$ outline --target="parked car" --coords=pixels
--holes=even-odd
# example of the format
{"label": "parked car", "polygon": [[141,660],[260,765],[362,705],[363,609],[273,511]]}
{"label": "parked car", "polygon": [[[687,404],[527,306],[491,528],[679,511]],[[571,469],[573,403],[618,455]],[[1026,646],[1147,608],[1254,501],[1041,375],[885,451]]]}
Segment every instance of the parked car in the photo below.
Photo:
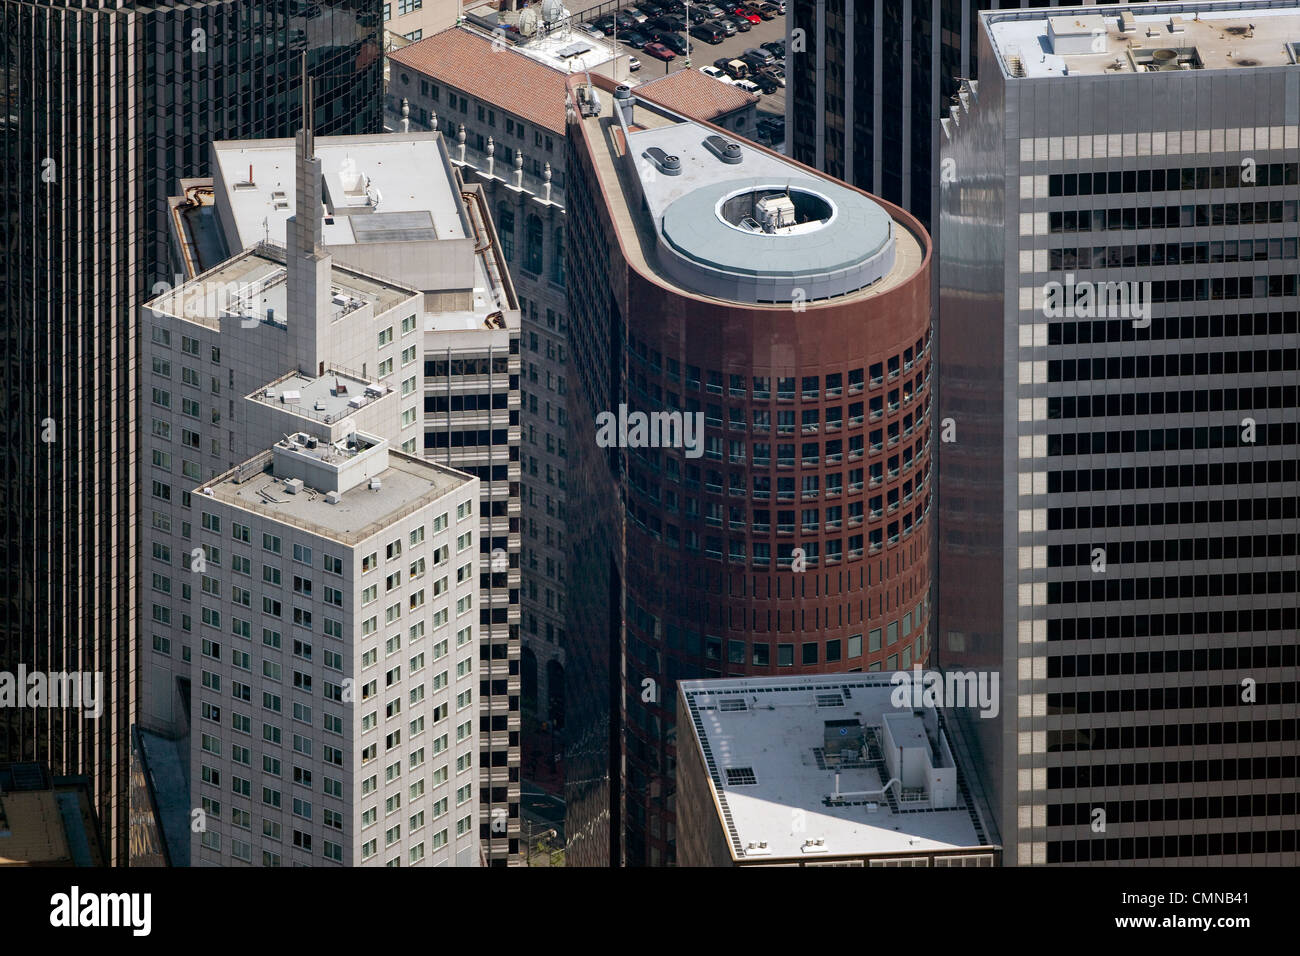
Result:
{"label": "parked car", "polygon": [[752,28],[752,24],[748,18],[732,13],[723,18],[727,22],[733,25],[738,33],[749,32]]}
{"label": "parked car", "polygon": [[708,23],[702,23],[691,27],[690,31],[690,35],[713,45],[720,44],[726,36],[721,29]]}
{"label": "parked car", "polygon": [[604,16],[590,22],[590,26],[600,31],[603,36],[612,36],[615,30],[615,21],[613,17],[609,16]]}
{"label": "parked car", "polygon": [[767,14],[764,19],[772,19],[781,14],[781,12],[777,6],[769,0],[759,0],[761,1],[753,4],[759,11],[760,15]]}
{"label": "parked car", "polygon": [[786,0],[771,0],[772,4],[776,7],[779,14],[783,16],[786,14]]}
{"label": "parked car", "polygon": [[622,12],[633,19],[638,24],[644,23],[649,17],[640,7],[625,7]]}
{"label": "parked car", "polygon": [[758,13],[749,11],[746,7],[736,7],[731,10],[733,15],[744,18],[752,24],[760,23],[762,18]]}
{"label": "parked car", "polygon": [[651,22],[649,25],[652,29],[661,33],[671,33],[684,31],[686,27],[685,21],[675,16],[663,16]]}
{"label": "parked car", "polygon": [[618,40],[634,48],[638,49],[643,47],[645,43],[650,41],[650,37],[638,30],[620,30],[617,35]]}
{"label": "parked car", "polygon": [[604,38],[605,34],[600,29],[589,23],[585,23],[581,25],[579,32],[586,34],[595,38]]}
{"label": "parked car", "polygon": [[767,63],[747,52],[740,55],[739,59],[748,66],[751,75],[757,73],[759,70],[767,68]]}
{"label": "parked car", "polygon": [[674,60],[677,57],[673,51],[661,43],[657,42],[652,42],[645,45],[643,52],[652,57],[667,62]]}
{"label": "parked car", "polygon": [[748,77],[749,69],[748,65],[736,59],[727,57],[723,57],[714,61],[714,67],[718,69],[733,79],[744,79]]}
{"label": "parked car", "polygon": [[784,60],[786,57],[786,48],[784,40],[766,41],[760,45],[761,48],[768,51],[778,60]]}
{"label": "parked car", "polygon": [[757,121],[756,129],[760,136],[768,139],[777,143],[785,137],[785,124],[783,118],[764,116]]}
{"label": "parked car", "polygon": [[629,55],[627,61],[627,65],[630,72],[634,72],[640,70],[642,65],[639,59],[635,56]]}
{"label": "parked car", "polygon": [[767,94],[776,92],[780,87],[772,77],[765,71],[760,71],[753,74],[752,82],[758,86],[762,93]]}
{"label": "parked car", "polygon": [[662,34],[659,38],[659,43],[680,56],[687,54],[687,43],[685,39],[682,35],[670,32]]}
{"label": "parked car", "polygon": [[659,3],[654,0],[643,0],[637,4],[637,9],[649,19],[663,15],[664,7]]}
{"label": "parked car", "polygon": [[709,14],[710,18],[719,18],[724,15],[724,11],[719,5],[712,3],[705,3],[700,6]]}
{"label": "parked car", "polygon": [[766,21],[774,18],[775,13],[764,4],[758,4],[753,3],[745,5],[745,9],[760,16],[761,20]]}
{"label": "parked car", "polygon": [[770,77],[780,88],[786,88],[786,77],[784,69],[779,66],[774,66],[765,69],[761,72]]}
{"label": "parked car", "polygon": [[744,51],[744,56],[750,56],[761,62],[765,66],[770,66],[775,65],[776,57],[768,50],[760,48],[749,48]]}
{"label": "parked car", "polygon": [[684,16],[685,12],[685,5],[683,0],[666,0],[661,5],[667,14]]}
{"label": "parked car", "polygon": [[735,23],[728,18],[724,17],[709,21],[711,25],[717,27],[727,37],[735,35],[737,31]]}
{"label": "parked car", "polygon": [[715,79],[730,84],[732,83],[731,78],[721,70],[714,66],[706,66],[698,68],[700,73]]}
{"label": "parked car", "polygon": [[758,95],[761,89],[754,83],[747,79],[736,79],[733,85],[746,92]]}

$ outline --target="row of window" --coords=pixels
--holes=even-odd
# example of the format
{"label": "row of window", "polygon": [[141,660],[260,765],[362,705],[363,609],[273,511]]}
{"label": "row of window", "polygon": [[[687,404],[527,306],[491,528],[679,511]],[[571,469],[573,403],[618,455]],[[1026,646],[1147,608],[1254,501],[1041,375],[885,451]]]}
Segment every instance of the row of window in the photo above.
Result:
{"label": "row of window", "polygon": [[1293,632],[1297,626],[1297,609],[1293,607],[1239,610],[1188,612],[1165,614],[1131,614],[1096,617],[1072,616],[1066,619],[1054,618],[1047,621],[1047,637],[1048,641],[1191,636],[1214,635],[1217,641],[1228,635],[1286,631]]}
{"label": "row of window", "polygon": [[[1141,540],[1110,543],[1102,549],[1109,559],[1124,564],[1170,561],[1229,560],[1270,557],[1293,556],[1300,552],[1300,536],[1274,534],[1253,536]],[[1047,546],[1047,567],[1067,567],[1091,565],[1096,546],[1088,543],[1052,545]]]}
{"label": "row of window", "polygon": [[1268,312],[1152,317],[1150,327],[1137,328],[1131,319],[1061,322],[1047,323],[1048,345],[1067,345],[1109,342],[1131,342],[1140,339],[1160,340],[1171,339],[1214,338],[1259,335],[1279,336],[1283,334],[1292,335],[1300,333],[1300,312]]}
{"label": "row of window", "polygon": [[[775,397],[779,400],[795,400],[797,382],[800,387],[797,393],[803,401],[819,401],[823,398],[834,398],[843,394],[846,382],[850,393],[863,390],[867,374],[872,388],[882,386],[887,375],[891,381],[914,367],[914,354],[918,361],[929,349],[928,338],[903,351],[902,356],[892,356],[886,362],[876,363],[865,369],[851,370],[847,373],[830,373],[825,376],[825,392],[823,397],[821,376],[776,376]],[[662,375],[666,369],[668,379],[673,382],[684,382],[686,389],[701,389],[701,368],[687,364],[683,381],[681,364],[675,358],[664,359],[657,350],[629,335],[629,353],[636,363],[643,365],[655,375]],[[726,376],[726,393],[732,397],[769,400],[773,398],[772,376],[748,376],[729,372]],[[724,394],[724,374],[707,368],[704,372],[704,390],[716,394]],[[679,403],[669,403],[675,407],[681,407]]]}
{"label": "row of window", "polygon": [[1071,247],[1049,249],[1049,269],[1053,271],[1162,266],[1291,260],[1297,258],[1297,238],[1282,239],[1256,239],[1114,246]]}
{"label": "row of window", "polygon": [[1271,372],[1296,371],[1298,362],[1296,349],[1226,350],[1113,357],[1050,359],[1047,364],[1048,382],[1092,381],[1207,375],[1239,375]]}
{"label": "row of window", "polygon": [[1055,211],[1047,213],[1049,233],[1063,233],[1152,229],[1196,228],[1297,222],[1297,208],[1300,204],[1295,200],[1275,200],[1257,202],[1197,204],[1082,210]]}
{"label": "row of window", "polygon": [[1297,185],[1298,163],[1259,164],[1251,162],[1241,165],[1182,167],[1163,169],[1052,174],[1048,176],[1048,196],[1102,195],[1138,192],[1143,193],[1182,190],[1292,185]]}
{"label": "row of window", "polygon": [[1046,848],[1046,860],[1048,864],[1129,860],[1168,859],[1272,853],[1294,853],[1300,840],[1294,829],[1282,830],[1251,830],[1225,833],[1221,832],[1144,837],[1133,837],[1070,841],[1048,841]]}

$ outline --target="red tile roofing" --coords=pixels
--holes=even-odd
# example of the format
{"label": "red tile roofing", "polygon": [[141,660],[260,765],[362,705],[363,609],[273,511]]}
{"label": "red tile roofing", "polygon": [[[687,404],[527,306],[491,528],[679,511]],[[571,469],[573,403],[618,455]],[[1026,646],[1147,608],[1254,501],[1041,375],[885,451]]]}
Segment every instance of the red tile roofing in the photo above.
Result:
{"label": "red tile roofing", "polygon": [[757,102],[758,96],[703,74],[694,69],[683,69],[634,87],[635,94],[693,119],[711,122],[720,117]]}
{"label": "red tile roofing", "polygon": [[524,55],[508,49],[494,49],[490,39],[465,29],[453,27],[413,43],[391,54],[390,59],[396,67],[406,66],[534,124],[562,135],[565,131],[565,89],[566,75]]}

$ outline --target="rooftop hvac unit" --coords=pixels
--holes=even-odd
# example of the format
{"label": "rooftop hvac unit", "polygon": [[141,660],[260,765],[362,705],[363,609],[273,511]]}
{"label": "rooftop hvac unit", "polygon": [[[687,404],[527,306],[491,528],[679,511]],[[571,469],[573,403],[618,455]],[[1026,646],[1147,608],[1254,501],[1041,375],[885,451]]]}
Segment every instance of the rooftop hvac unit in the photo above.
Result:
{"label": "rooftop hvac unit", "polygon": [[330,491],[325,495],[326,502],[332,505],[337,505],[341,500],[341,494],[336,490]]}
{"label": "rooftop hvac unit", "polygon": [[281,399],[284,404],[297,404],[301,402],[301,392],[298,390],[286,390],[281,394]]}
{"label": "rooftop hvac unit", "polygon": [[317,399],[314,404],[314,409],[318,411],[323,411],[327,407],[323,400]]}
{"label": "rooftop hvac unit", "polygon": [[382,487],[382,481],[377,477],[373,477],[370,479],[369,486],[370,490],[375,491],[379,491]]}
{"label": "rooftop hvac unit", "polygon": [[756,211],[765,231],[771,232],[781,228],[795,224],[795,206],[790,197],[786,195],[764,197],[757,202]]}
{"label": "rooftop hvac unit", "polygon": [[360,396],[349,398],[348,406],[352,408],[360,408],[366,404],[366,399]]}
{"label": "rooftop hvac unit", "polygon": [[303,490],[304,486],[302,479],[296,478],[285,479],[283,486],[285,491],[290,494],[298,494]]}

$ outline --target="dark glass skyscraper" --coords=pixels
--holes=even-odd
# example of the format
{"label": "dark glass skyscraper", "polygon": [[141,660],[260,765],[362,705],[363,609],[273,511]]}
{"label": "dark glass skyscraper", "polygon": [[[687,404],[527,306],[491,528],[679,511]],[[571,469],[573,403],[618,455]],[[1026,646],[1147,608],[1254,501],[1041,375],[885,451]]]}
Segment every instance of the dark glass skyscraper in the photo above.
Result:
{"label": "dark glass skyscraper", "polygon": [[[958,78],[979,79],[975,45],[978,11],[1021,7],[1076,6],[1075,0],[876,0],[793,0],[788,18],[787,119],[791,157],[904,207],[934,231],[939,187],[937,123],[957,89]],[[802,29],[805,49],[801,52],[788,39]]]}
{"label": "dark glass skyscraper", "polygon": [[0,216],[0,316],[0,389],[8,398],[0,466],[0,670],[102,672],[107,699],[98,719],[76,709],[0,709],[0,759],[45,761],[55,773],[89,775],[113,860],[125,863],[130,726],[136,718],[137,502],[145,495],[135,446],[139,304],[157,281],[170,281],[166,198],[177,191],[173,170],[207,172],[212,140],[291,135],[299,125],[302,58],[315,81],[317,133],[381,132],[381,4],[365,0],[214,0],[192,3],[68,0],[39,3],[0,0],[0,118],[4,139]]}

